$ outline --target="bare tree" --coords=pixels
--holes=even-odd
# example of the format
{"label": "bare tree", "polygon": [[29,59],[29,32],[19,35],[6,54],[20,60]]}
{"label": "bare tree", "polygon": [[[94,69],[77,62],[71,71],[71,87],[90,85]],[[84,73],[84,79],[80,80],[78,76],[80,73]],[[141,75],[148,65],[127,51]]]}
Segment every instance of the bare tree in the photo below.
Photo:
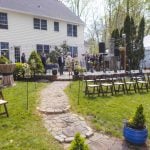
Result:
{"label": "bare tree", "polygon": [[86,22],[89,11],[90,4],[89,6],[89,4],[93,1],[91,0],[61,0],[64,4],[68,6],[76,15],[82,18],[84,22]]}

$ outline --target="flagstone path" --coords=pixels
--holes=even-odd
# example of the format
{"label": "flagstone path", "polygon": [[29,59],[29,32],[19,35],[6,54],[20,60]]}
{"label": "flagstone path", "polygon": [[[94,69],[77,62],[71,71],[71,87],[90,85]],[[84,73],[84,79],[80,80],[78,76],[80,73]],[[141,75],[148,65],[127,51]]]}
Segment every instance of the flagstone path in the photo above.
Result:
{"label": "flagstone path", "polygon": [[149,148],[145,145],[141,147],[135,147],[127,143],[123,140],[107,136],[101,133],[94,132],[88,125],[84,119],[84,118],[73,113],[69,111],[70,107],[68,98],[65,93],[64,90],[69,84],[71,82],[67,81],[55,81],[49,85],[44,89],[41,92],[41,102],[38,108],[37,108],[42,114],[45,126],[48,130],[54,137],[54,138],[60,142],[64,145],[64,149],[68,149],[69,144],[66,143],[70,143],[72,141],[74,136],[76,132],[80,132],[82,136],[86,138],[86,142],[87,142],[91,150],[135,150],[133,149],[142,150],[148,150]]}

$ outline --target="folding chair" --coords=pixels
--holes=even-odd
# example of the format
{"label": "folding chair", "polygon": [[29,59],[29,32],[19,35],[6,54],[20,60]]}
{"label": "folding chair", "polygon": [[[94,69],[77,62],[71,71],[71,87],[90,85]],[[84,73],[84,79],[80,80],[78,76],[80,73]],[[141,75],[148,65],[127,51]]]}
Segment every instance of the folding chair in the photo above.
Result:
{"label": "folding chair", "polygon": [[131,91],[134,91],[136,94],[136,81],[132,81],[130,80],[131,81],[127,81],[125,77],[124,78],[125,87],[127,94]]}
{"label": "folding chair", "polygon": [[110,93],[111,93],[112,97],[113,95],[113,87],[112,80],[108,79],[103,79],[105,80],[100,80],[99,94],[100,93],[102,93],[103,97],[106,93],[106,95]]}
{"label": "folding chair", "polygon": [[97,94],[99,97],[99,85],[95,84],[95,80],[85,80],[85,95],[89,95],[88,96],[92,95],[93,96]]}
{"label": "folding chair", "polygon": [[139,78],[136,79],[137,86],[138,90],[138,92],[142,92],[141,91],[143,92],[143,90],[146,90],[148,93],[148,81],[146,81],[144,74],[143,77]]}
{"label": "folding chair", "polygon": [[118,94],[121,92],[123,92],[125,95],[125,84],[122,78],[120,77],[121,78],[116,78],[118,79],[114,81],[113,79],[113,85],[115,94],[119,93]]}

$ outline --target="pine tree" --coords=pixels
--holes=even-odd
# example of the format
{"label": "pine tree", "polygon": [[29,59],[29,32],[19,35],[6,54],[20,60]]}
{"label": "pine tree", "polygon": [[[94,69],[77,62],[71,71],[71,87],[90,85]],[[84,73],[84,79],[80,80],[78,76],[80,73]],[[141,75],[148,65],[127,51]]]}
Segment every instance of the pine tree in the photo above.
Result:
{"label": "pine tree", "polygon": [[133,116],[133,120],[132,124],[133,128],[138,129],[143,129],[145,126],[145,117],[143,113],[143,108],[142,103],[140,106],[139,104],[139,108],[138,106],[134,117]]}
{"label": "pine tree", "polygon": [[138,46],[137,44],[138,48],[137,46],[138,50],[139,56],[139,61],[144,58],[144,48],[143,41],[144,37],[145,25],[145,20],[143,16],[140,22],[138,30],[137,42]]}
{"label": "pine tree", "polygon": [[127,15],[124,22],[124,30],[123,28],[125,35],[126,33],[126,51],[127,61],[131,62],[130,63],[129,66],[131,66],[132,61],[131,58],[132,60],[132,55],[131,50],[132,52],[131,47],[131,35],[130,37],[131,31],[130,17],[131,16]]}
{"label": "pine tree", "polygon": [[44,68],[40,57],[37,52],[33,51],[30,56],[28,62],[30,66],[31,70],[31,71],[35,76],[35,73],[43,73],[44,72]]}
{"label": "pine tree", "polygon": [[85,144],[85,139],[80,136],[80,133],[77,133],[75,136],[75,138],[72,142],[70,147],[69,150],[89,150],[88,146],[89,145]]}

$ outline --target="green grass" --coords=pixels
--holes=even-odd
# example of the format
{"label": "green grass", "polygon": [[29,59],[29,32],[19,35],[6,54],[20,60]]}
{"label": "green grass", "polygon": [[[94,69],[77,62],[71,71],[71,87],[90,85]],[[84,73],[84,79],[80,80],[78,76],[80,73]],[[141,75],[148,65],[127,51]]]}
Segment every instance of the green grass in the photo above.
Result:
{"label": "green grass", "polygon": [[[9,102],[7,106],[9,114],[9,118],[8,118],[4,116],[0,116],[0,150],[53,150],[61,150],[62,148],[53,138],[49,133],[44,127],[42,120],[39,114],[36,110],[36,108],[39,98],[39,92],[42,88],[46,86],[48,84],[41,83],[37,83],[37,87],[35,90],[35,84],[30,82],[29,85],[29,110],[26,109],[26,83],[24,82],[17,82],[16,86],[4,89],[3,91],[5,99]],[[2,112],[2,107],[1,110]]]}
{"label": "green grass", "polygon": [[[96,130],[101,131],[107,134],[118,137],[122,137],[122,133],[123,121],[125,119],[130,119],[134,114],[136,110],[136,108],[139,104],[143,104],[145,117],[146,117],[146,124],[150,132],[150,91],[149,93],[137,94],[123,95],[123,94],[116,96],[109,96],[92,98],[88,98],[83,92],[83,87],[80,92],[79,106],[78,103],[78,92],[79,82],[73,82],[65,91],[69,97],[72,108],[72,110],[83,115],[91,124]],[[149,137],[150,139],[150,134]]]}

